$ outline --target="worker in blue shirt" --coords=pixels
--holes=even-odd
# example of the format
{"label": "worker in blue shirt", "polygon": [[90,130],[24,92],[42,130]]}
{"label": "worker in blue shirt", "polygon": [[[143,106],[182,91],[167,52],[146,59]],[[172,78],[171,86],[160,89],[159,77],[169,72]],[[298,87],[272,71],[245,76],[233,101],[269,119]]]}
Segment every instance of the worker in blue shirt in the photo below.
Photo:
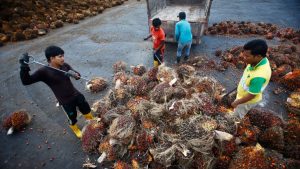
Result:
{"label": "worker in blue shirt", "polygon": [[186,20],[186,13],[184,12],[180,12],[178,16],[180,21],[176,23],[175,30],[176,41],[178,42],[177,55],[177,63],[180,63],[180,61],[183,49],[185,49],[184,55],[185,53],[184,60],[188,60],[190,54],[190,50],[192,42],[192,35],[190,23],[187,21]]}

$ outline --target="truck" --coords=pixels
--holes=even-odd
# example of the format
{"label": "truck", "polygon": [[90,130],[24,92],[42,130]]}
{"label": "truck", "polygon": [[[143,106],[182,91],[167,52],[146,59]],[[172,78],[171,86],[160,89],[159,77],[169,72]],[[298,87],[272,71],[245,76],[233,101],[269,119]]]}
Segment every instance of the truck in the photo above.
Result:
{"label": "truck", "polygon": [[148,21],[149,29],[152,25],[152,20],[159,17],[162,22],[161,26],[164,30],[166,34],[166,42],[176,42],[175,33],[175,25],[179,20],[178,16],[179,12],[186,12],[186,20],[191,24],[193,39],[193,44],[201,44],[201,37],[206,29],[208,24],[208,21],[212,0],[147,0],[147,7]]}

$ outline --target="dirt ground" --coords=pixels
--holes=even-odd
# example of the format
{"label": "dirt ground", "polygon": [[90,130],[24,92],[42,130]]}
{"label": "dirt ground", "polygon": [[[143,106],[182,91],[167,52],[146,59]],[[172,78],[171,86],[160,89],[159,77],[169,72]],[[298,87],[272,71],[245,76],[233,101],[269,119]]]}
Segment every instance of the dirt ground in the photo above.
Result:
{"label": "dirt ground", "polygon": [[[123,5],[106,10],[103,14],[85,20],[77,25],[67,25],[63,28],[54,30],[45,36],[33,40],[8,44],[0,48],[0,105],[1,119],[11,112],[21,109],[25,109],[29,111],[33,118],[32,122],[23,132],[8,136],[5,131],[1,128],[0,139],[0,168],[7,169],[21,168],[25,169],[42,168],[58,168],[73,169],[82,168],[82,164],[88,156],[94,163],[98,155],[90,155],[83,152],[79,141],[68,127],[67,119],[61,109],[56,107],[54,95],[44,83],[38,83],[28,86],[23,86],[20,80],[18,59],[22,53],[27,52],[41,62],[45,62],[44,49],[49,45],[61,46],[65,51],[65,61],[69,63],[85,77],[101,76],[112,81],[112,64],[119,60],[124,60],[130,65],[143,64],[148,67],[152,66],[151,47],[151,41],[142,41],[148,34],[146,6],[145,0],[140,1],[130,0]],[[296,29],[300,29],[300,1],[296,0],[283,1],[279,0],[233,0],[229,1],[214,0],[211,9],[209,24],[226,20],[274,23],[282,27],[292,27]],[[217,59],[214,55],[215,49],[226,49],[236,45],[242,45],[251,38],[244,38],[240,39],[218,36],[204,36],[201,44],[192,48],[192,56],[203,55]],[[272,110],[281,117],[286,118],[284,104],[287,94],[274,95],[273,90],[279,86],[271,82],[266,92],[264,106]],[[222,73],[211,71],[207,73],[216,77],[229,90],[235,87],[242,72],[234,70],[228,70]],[[94,95],[85,90],[85,81],[74,81],[74,85],[84,94],[90,104],[95,100],[102,98],[106,91]],[[170,66],[175,63],[176,44],[168,44],[166,54],[166,64]],[[79,126],[84,126],[84,119],[80,117]],[[268,41],[269,45],[276,45],[277,40]],[[31,70],[36,70],[39,66],[31,64]]]}

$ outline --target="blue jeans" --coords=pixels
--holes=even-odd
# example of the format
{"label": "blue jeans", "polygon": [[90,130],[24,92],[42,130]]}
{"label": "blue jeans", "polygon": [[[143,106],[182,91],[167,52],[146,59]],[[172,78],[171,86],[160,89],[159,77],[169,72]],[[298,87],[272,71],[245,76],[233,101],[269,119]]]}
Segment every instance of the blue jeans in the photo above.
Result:
{"label": "blue jeans", "polygon": [[182,52],[185,48],[184,56],[187,58],[188,58],[190,54],[191,44],[192,44],[191,42],[183,44],[183,43],[178,42],[177,54],[177,58],[181,58]]}

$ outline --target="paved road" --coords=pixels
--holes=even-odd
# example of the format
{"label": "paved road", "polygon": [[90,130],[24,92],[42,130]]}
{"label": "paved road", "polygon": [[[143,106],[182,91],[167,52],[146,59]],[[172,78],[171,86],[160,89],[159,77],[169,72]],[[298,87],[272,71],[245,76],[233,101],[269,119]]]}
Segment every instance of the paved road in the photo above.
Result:
{"label": "paved road", "polygon": [[[33,121],[24,132],[9,136],[5,136],[5,131],[1,128],[0,139],[0,168],[7,169],[21,168],[25,169],[40,168],[55,168],[76,169],[82,168],[82,164],[87,156],[81,149],[80,141],[76,138],[68,127],[66,118],[60,109],[55,107],[55,97],[45,84],[39,83],[28,86],[23,86],[19,78],[19,72],[18,57],[24,52],[28,52],[41,62],[45,62],[44,49],[49,45],[59,45],[65,50],[65,60],[69,63],[86,77],[101,76],[111,80],[112,70],[111,65],[118,60],[124,60],[130,65],[142,63],[148,67],[152,65],[151,50],[151,41],[141,41],[148,33],[146,9],[145,1],[130,0],[123,5],[106,10],[103,14],[85,20],[77,25],[66,25],[62,28],[52,31],[45,36],[34,40],[10,44],[0,48],[0,105],[1,119],[9,113],[22,108],[28,110],[33,117]],[[214,0],[212,5],[210,23],[226,20],[239,20],[271,22],[286,27],[300,28],[300,2],[296,0],[283,1],[279,0],[231,0],[230,2],[222,0]],[[199,46],[193,46],[192,55],[206,55],[211,58],[214,50],[228,48],[234,45],[241,45],[250,39],[234,39],[222,37],[214,37],[208,36],[203,38],[203,43]],[[215,74],[226,87],[233,87],[239,79],[233,77],[241,72],[228,72],[224,74]],[[88,93],[84,88],[85,81],[74,81],[75,86],[84,94],[91,104],[96,99],[100,99],[106,92],[95,94]],[[175,45],[170,44],[167,46],[166,61],[170,66],[175,61]],[[272,105],[275,98],[280,101],[284,100],[284,96],[274,97],[270,91],[277,86],[272,84],[268,92],[269,101],[267,105]],[[276,109],[278,114],[282,114],[284,110],[282,106]],[[84,126],[84,120],[80,117],[79,125]],[[39,66],[32,65],[32,70],[36,70]],[[95,160],[96,155],[90,157]]]}

